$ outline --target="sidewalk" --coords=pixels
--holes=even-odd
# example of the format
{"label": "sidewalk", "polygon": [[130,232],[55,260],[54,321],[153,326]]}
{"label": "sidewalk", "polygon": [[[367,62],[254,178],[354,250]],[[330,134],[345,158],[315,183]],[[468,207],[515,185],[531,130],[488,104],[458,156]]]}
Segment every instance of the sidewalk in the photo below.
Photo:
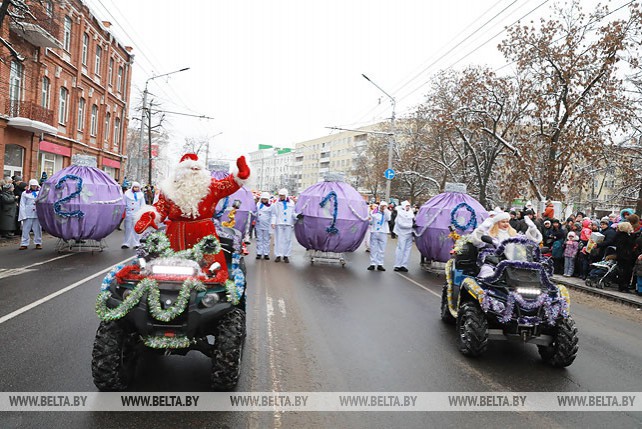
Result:
{"label": "sidewalk", "polygon": [[586,286],[584,280],[574,277],[566,277],[559,275],[554,275],[552,279],[556,283],[562,284],[571,288],[579,290],[615,301],[638,307],[642,307],[642,296],[638,295],[634,292],[628,293],[624,293],[610,289],[599,289],[592,287]]}

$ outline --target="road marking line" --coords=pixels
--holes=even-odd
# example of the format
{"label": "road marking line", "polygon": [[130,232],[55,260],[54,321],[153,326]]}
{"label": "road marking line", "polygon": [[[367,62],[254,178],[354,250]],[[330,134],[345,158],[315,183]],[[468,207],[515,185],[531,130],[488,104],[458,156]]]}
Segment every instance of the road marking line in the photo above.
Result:
{"label": "road marking line", "polygon": [[280,298],[279,298],[278,302],[278,306],[281,313],[284,318],[288,318],[287,317],[284,299]]}
{"label": "road marking line", "polygon": [[404,275],[397,272],[396,274],[400,276],[419,287],[440,298],[441,298],[441,294],[438,293],[426,287],[410,278]]}
{"label": "road marking line", "polygon": [[0,279],[25,273],[35,270],[29,268],[44,264],[60,259],[65,258],[73,254],[66,254],[64,255],[55,257],[51,259],[40,262],[35,263],[24,267],[18,268],[12,268],[0,269]]}
{"label": "road marking line", "polygon": [[0,318],[0,324],[1,324],[19,315],[44,303],[77,287],[82,284],[111,270],[116,265],[123,264],[133,258],[130,257],[113,265],[103,270],[85,278],[40,299]]}
{"label": "road marking line", "polygon": [[[272,380],[272,390],[275,392],[280,392],[281,388],[278,376],[280,372],[277,367],[276,356],[276,338],[274,337],[273,328],[274,323],[273,319],[274,313],[273,299],[267,295],[268,292],[266,287],[265,291],[266,295],[267,313],[267,324],[268,346],[269,363]],[[273,427],[278,428],[282,427],[281,411],[275,410],[273,414],[274,423]]]}

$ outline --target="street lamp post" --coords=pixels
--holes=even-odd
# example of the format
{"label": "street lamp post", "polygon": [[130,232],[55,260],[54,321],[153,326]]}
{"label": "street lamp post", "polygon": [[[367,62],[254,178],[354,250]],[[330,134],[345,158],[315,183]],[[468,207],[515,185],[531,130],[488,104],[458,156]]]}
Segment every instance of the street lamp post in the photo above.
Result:
{"label": "street lamp post", "polygon": [[[388,148],[388,169],[392,169],[393,165],[393,150],[395,143],[395,123],[396,101],[394,97],[389,94],[364,74],[361,75],[372,84],[390,99],[392,107],[391,126],[391,130],[389,143]],[[390,201],[391,187],[391,179],[386,179],[386,184],[385,199],[388,203]]]}
{"label": "street lamp post", "polygon": [[[189,70],[191,68],[187,67],[175,71],[151,77],[146,80],[143,96],[141,114],[140,144],[140,148],[142,149],[144,140],[144,134],[145,114],[147,113],[150,117],[150,123],[151,121],[151,113],[146,111],[148,110],[146,106],[147,102],[148,87],[148,83],[152,80],[162,77],[181,72]],[[148,145],[148,185],[151,186],[152,184],[152,158],[151,139]],[[150,125],[151,128],[151,122]]]}

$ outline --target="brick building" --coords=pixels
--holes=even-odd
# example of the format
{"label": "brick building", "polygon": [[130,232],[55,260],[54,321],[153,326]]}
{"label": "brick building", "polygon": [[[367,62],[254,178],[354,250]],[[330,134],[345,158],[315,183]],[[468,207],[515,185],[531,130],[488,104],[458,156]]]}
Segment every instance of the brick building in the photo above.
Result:
{"label": "brick building", "polygon": [[130,47],[123,46],[110,32],[110,22],[99,20],[81,0],[29,1],[32,17],[16,20],[5,17],[0,34],[10,44],[0,44],[0,158],[5,176],[22,175],[25,180],[41,177],[42,171],[50,175],[69,165],[73,154],[80,153],[95,156],[99,167],[118,180],[122,180],[121,169],[125,158],[127,119],[133,58]]}

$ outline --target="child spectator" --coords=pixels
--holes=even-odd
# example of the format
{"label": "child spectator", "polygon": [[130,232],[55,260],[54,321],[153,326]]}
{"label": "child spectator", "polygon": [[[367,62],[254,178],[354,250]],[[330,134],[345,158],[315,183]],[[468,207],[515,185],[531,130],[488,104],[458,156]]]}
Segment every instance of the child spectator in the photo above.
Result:
{"label": "child spectator", "polygon": [[567,240],[565,244],[564,253],[564,272],[563,276],[567,277],[571,277],[573,275],[575,263],[575,258],[577,254],[579,245],[575,232],[570,231],[567,235]]}

